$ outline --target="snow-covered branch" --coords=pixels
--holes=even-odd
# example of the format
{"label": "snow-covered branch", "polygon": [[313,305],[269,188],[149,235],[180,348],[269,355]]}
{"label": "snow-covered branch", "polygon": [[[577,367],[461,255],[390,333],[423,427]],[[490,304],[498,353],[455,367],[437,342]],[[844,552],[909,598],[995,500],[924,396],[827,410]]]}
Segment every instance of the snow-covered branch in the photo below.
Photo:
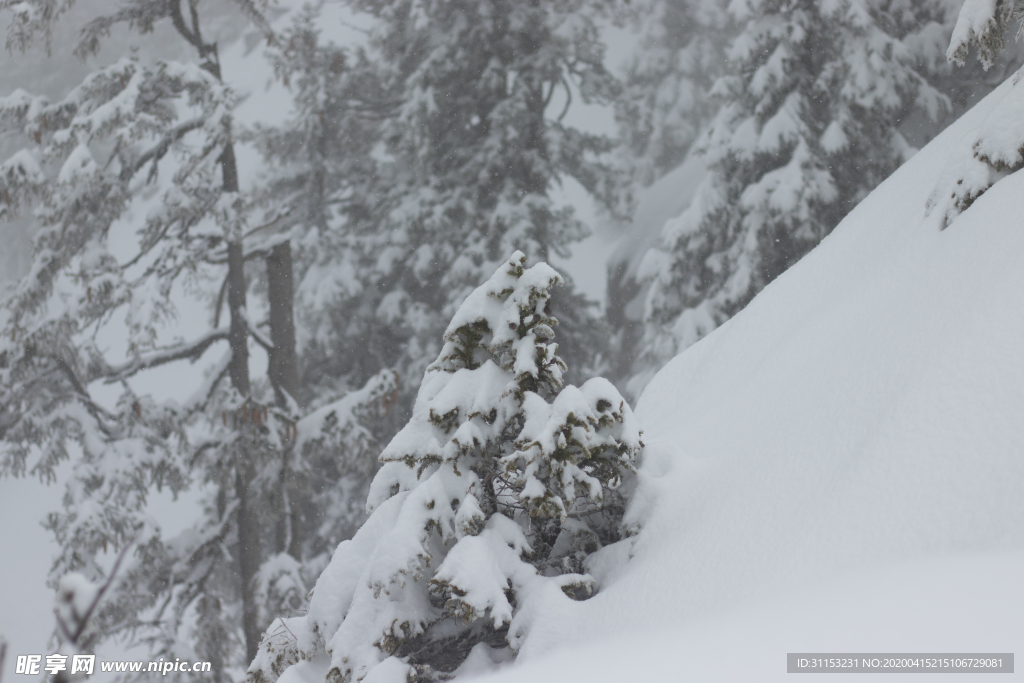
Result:
{"label": "snow-covered branch", "polygon": [[[122,168],[121,178],[126,181],[132,178],[147,164],[151,162],[156,162],[163,158],[170,149],[173,144],[189,133],[200,128],[206,124],[206,119],[197,117],[177,125],[167,132],[158,143],[140,153],[133,161]],[[154,164],[154,173],[156,168]]]}
{"label": "snow-covered branch", "polygon": [[151,354],[145,355],[119,366],[111,368],[105,380],[108,384],[122,381],[144,370],[150,369],[179,360],[186,360],[197,361],[216,341],[227,340],[229,333],[229,329],[220,329],[212,331],[196,340],[159,350]]}
{"label": "snow-covered branch", "polygon": [[1024,30],[1024,2],[1020,0],[965,0],[957,19],[947,53],[948,60],[960,66],[965,65],[970,45],[974,44],[978,50],[978,57],[986,70],[994,64],[1005,46],[1005,34],[1015,20],[1019,24],[1018,39],[1020,35],[1020,30]]}

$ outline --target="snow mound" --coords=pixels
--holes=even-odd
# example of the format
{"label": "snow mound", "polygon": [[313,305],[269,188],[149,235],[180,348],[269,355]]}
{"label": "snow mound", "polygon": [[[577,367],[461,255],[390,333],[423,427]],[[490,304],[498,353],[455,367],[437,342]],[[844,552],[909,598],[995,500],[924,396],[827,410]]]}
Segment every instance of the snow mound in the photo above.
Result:
{"label": "snow mound", "polygon": [[[1024,228],[1024,173],[1005,168],[983,180],[984,192],[951,212],[935,211],[935,192],[944,193],[950,177],[973,172],[980,139],[998,140],[997,122],[1020,118],[1021,85],[1010,79],[916,155],[858,206],[819,247],[763,291],[742,313],[670,362],[651,382],[636,408],[647,443],[631,520],[643,526],[631,549],[606,554],[590,566],[602,589],[589,601],[550,608],[524,643],[518,665],[500,674],[501,680],[772,680],[785,678],[785,652],[1013,651],[1024,639],[1024,494]],[[589,650],[565,649],[597,641]]]}

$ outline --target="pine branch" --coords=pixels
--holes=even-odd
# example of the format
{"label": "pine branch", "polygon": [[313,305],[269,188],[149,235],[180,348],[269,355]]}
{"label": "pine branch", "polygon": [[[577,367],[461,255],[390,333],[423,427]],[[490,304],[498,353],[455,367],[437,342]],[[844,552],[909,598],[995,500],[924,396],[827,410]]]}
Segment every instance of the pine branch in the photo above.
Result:
{"label": "pine branch", "polygon": [[[261,243],[256,247],[245,252],[243,258],[245,262],[268,257],[275,246],[290,239],[289,234],[278,234]],[[289,207],[272,219],[247,231],[243,236],[243,240],[261,231],[280,227],[286,218],[290,217],[293,210]],[[226,245],[223,250],[203,258],[204,262],[214,265],[223,265],[228,263],[227,250]],[[219,297],[221,303],[223,297]]]}
{"label": "pine branch", "polygon": [[79,42],[74,51],[75,55],[83,60],[99,52],[101,39],[109,36],[112,28],[118,24],[126,23],[141,34],[152,32],[155,23],[167,16],[167,7],[161,2],[136,2],[122,7],[114,13],[96,18],[84,26],[81,31]]}
{"label": "pine branch", "polygon": [[276,36],[269,22],[253,0],[234,0],[243,13],[264,35],[267,41],[268,45],[272,45],[276,40]]}
{"label": "pine branch", "polygon": [[57,363],[57,370],[64,374],[72,386],[74,392],[89,413],[95,420],[98,428],[108,437],[113,436],[114,432],[103,420],[116,421],[116,417],[94,402],[87,389],[68,362],[63,358],[58,358]]}
{"label": "pine branch", "polygon": [[194,361],[201,357],[206,350],[216,342],[228,338],[229,331],[225,329],[218,329],[192,342],[167,348],[151,355],[134,360],[126,364],[113,368],[105,381],[108,385],[128,378],[143,370],[149,369],[179,360],[189,359]]}
{"label": "pine branch", "polygon": [[181,0],[169,0],[167,4],[168,12],[174,27],[182,37],[199,51],[201,56],[203,56],[203,45],[196,25],[196,32],[194,33],[187,28],[181,9]]}
{"label": "pine branch", "polygon": [[162,159],[170,149],[171,145],[181,139],[184,135],[205,125],[207,119],[198,117],[182,123],[174,127],[155,145],[144,152],[130,164],[126,165],[121,171],[120,179],[125,182],[129,180],[144,166],[151,161],[156,162]]}

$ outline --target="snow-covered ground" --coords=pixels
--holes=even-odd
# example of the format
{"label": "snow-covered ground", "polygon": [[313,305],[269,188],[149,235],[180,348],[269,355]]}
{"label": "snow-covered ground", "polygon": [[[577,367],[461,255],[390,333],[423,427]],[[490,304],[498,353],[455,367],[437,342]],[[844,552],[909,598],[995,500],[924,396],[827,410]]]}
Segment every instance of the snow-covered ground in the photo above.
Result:
{"label": "snow-covered ground", "polygon": [[609,557],[599,573],[604,588],[595,598],[539,620],[516,665],[497,680],[772,680],[784,678],[786,652],[1012,652],[1024,642],[1024,272],[1024,231],[1020,228],[1024,172],[1006,176],[941,232],[925,206],[941,179],[966,163],[975,132],[1004,117],[1019,117],[1012,91],[1024,87],[1007,82],[915,156],[850,214],[831,236],[722,328],[675,359],[654,378],[637,405],[647,444],[641,487],[632,514],[643,526],[629,560]]}

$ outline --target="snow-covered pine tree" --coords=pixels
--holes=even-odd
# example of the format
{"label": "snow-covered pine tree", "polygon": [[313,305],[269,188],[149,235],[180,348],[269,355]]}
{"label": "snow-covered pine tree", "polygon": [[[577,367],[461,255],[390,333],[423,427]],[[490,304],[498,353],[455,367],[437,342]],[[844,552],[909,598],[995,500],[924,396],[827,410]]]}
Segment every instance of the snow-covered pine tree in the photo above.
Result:
{"label": "snow-covered pine tree", "polygon": [[986,70],[995,65],[1006,44],[1005,36],[1011,27],[1016,26],[1016,37],[1020,39],[1024,18],[1024,3],[1020,0],[965,0],[961,8],[950,42],[948,53],[949,60],[964,67],[971,44],[976,45],[978,58]]}
{"label": "snow-covered pine tree", "polygon": [[[337,350],[329,346],[336,324],[346,324],[335,308],[358,263],[353,263],[352,227],[373,212],[373,187],[379,163],[371,154],[380,139],[379,120],[389,112],[375,73],[361,50],[346,50],[322,38],[322,4],[301,7],[265,51],[277,79],[292,95],[292,109],[287,119],[274,125],[259,124],[241,137],[261,151],[266,165],[252,197],[266,241],[294,267],[295,314],[298,322],[297,356],[301,356],[301,365],[294,369],[295,399],[318,414],[338,404],[333,399],[344,394],[343,404],[369,390],[358,388],[366,384],[388,388],[373,401],[386,400],[387,409],[375,411],[370,422],[359,425],[364,432],[358,449],[342,453],[336,440],[313,437],[304,443],[287,469],[290,504],[298,509],[292,521],[308,520],[289,532],[293,556],[311,562],[359,528],[367,488],[376,468],[376,454],[362,448],[393,436],[399,425],[394,404],[397,375],[365,361],[372,360],[371,354],[356,354],[345,375],[338,371]],[[274,283],[268,259],[267,291],[273,315]]]}
{"label": "snow-covered pine tree", "polygon": [[[551,195],[563,178],[575,178],[601,202],[615,209],[622,205],[623,184],[604,156],[614,144],[606,137],[584,133],[564,123],[564,114],[573,102],[610,102],[619,85],[603,66],[603,53],[596,18],[610,2],[597,0],[539,3],[512,0],[361,0],[355,4],[379,22],[370,37],[370,58],[379,65],[381,82],[397,107],[383,124],[383,162],[370,196],[378,203],[364,220],[347,224],[354,246],[333,274],[337,296],[330,326],[333,336],[322,341],[331,350],[329,375],[358,379],[379,367],[396,367],[401,379],[400,414],[407,418],[422,371],[436,355],[444,325],[470,291],[481,283],[507,254],[518,248],[539,261],[553,253],[562,255],[587,231],[569,208],[557,206]],[[561,349],[581,376],[600,365],[601,336],[593,306],[569,288],[556,295],[555,308],[569,329]]]}
{"label": "snow-covered pine tree", "polygon": [[637,167],[639,181],[647,185],[679,165],[704,127],[708,125],[716,112],[715,104],[709,93],[716,80],[726,69],[725,50],[734,33],[724,0],[644,0],[632,5],[629,17],[641,36],[640,45],[627,67],[623,94],[615,105],[626,152]]}
{"label": "snow-covered pine tree", "polygon": [[879,24],[879,8],[890,3],[857,0],[823,3],[812,0],[747,0],[729,5],[743,29],[729,48],[730,71],[714,85],[713,94],[721,99],[721,107],[708,132],[698,141],[709,170],[690,208],[663,228],[663,246],[646,254],[640,274],[652,283],[645,302],[643,352],[630,388],[637,393],[660,365],[740,310],[762,288],[816,245],[856,203],[912,153],[898,126],[914,113],[935,121],[949,107],[948,101],[918,69],[917,54]]}
{"label": "snow-covered pine tree", "polygon": [[[717,103],[709,93],[717,78],[726,72],[725,51],[736,30],[724,0],[641,0],[627,6],[625,21],[640,36],[626,69],[623,92],[615,106],[621,141],[618,152],[640,186],[650,186],[688,161],[693,144],[715,115]],[[602,372],[621,388],[625,388],[634,370],[634,363],[641,347],[643,332],[640,315],[645,287],[635,276],[635,260],[642,255],[642,247],[634,245],[616,253],[608,263],[605,317],[610,330],[608,349],[609,362]],[[651,219],[638,205],[638,214],[632,218],[633,228],[648,236],[662,226],[648,224]],[[692,187],[670,187],[674,197],[692,194]]]}
{"label": "snow-covered pine tree", "polygon": [[[287,241],[263,224],[250,227],[254,201],[239,191],[231,117],[235,96],[222,82],[217,45],[204,39],[197,4],[135,0],[85,26],[79,51],[89,53],[114,23],[125,22],[145,33],[158,21],[170,22],[199,55],[198,64],[124,59],[98,70],[56,104],[20,91],[0,101],[0,124],[9,132],[25,134],[26,147],[0,166],[3,216],[32,215],[36,225],[36,246],[30,273],[3,296],[0,312],[0,474],[53,479],[61,461],[74,459],[63,508],[46,522],[62,547],[50,579],[76,570],[101,583],[109,572],[104,556],[132,544],[132,552],[93,623],[100,638],[123,636],[149,647],[153,655],[214,662],[213,680],[224,680],[252,659],[269,617],[298,606],[327,558],[317,556],[353,520],[328,477],[356,469],[367,479],[366,453],[377,444],[365,424],[378,421],[394,402],[395,375],[386,371],[369,377],[362,389],[303,418],[294,400],[298,395]],[[202,488],[204,498],[201,519],[176,538],[165,538],[147,513],[149,495],[166,487],[176,494],[190,486]],[[55,16],[46,2],[0,5],[15,12],[9,39],[15,47],[45,31]],[[145,372],[172,362],[185,369],[180,383],[193,379],[194,395],[184,401],[150,399]],[[248,315],[246,262],[267,260],[269,333]],[[175,307],[191,297],[210,303],[209,329],[188,342],[174,337]],[[264,346],[270,358],[269,383],[251,382],[248,361],[250,342]],[[224,354],[203,376],[186,368],[212,350]],[[320,483],[325,495],[290,500],[289,490],[309,491],[311,479]],[[121,388],[117,401],[99,399],[104,386]],[[242,0],[238,4],[264,28],[255,5]],[[111,338],[127,338],[126,350],[110,349]],[[334,506],[338,519],[323,519]]]}
{"label": "snow-covered pine tree", "polygon": [[[214,524],[204,536],[223,540],[229,528],[235,533],[242,622],[248,649],[254,653],[259,630],[252,591],[259,566],[258,522],[252,494],[256,463],[271,450],[258,443],[260,409],[252,405],[247,346],[254,331],[247,318],[243,243],[244,201],[240,198],[231,123],[232,93],[222,84],[217,44],[204,39],[197,5],[190,4],[187,18],[180,2],[133,1],[84,25],[76,52],[84,57],[95,52],[113,26],[124,23],[144,33],[165,19],[197,53],[198,64],[159,61],[154,67],[129,58],[91,75],[61,103],[13,108],[35,145],[38,159],[61,170],[52,183],[39,168],[31,183],[9,188],[30,197],[35,189],[42,195],[34,266],[8,302],[11,347],[6,365],[17,375],[3,406],[16,422],[6,441],[15,445],[11,470],[24,469],[25,447],[35,445],[49,452],[38,473],[49,477],[56,462],[67,456],[67,441],[76,441],[83,453],[62,514],[51,515],[49,523],[65,551],[54,572],[84,568],[91,573],[103,573],[94,557],[102,546],[122,547],[141,533],[146,537],[136,553],[141,560],[125,577],[151,584],[147,589],[111,602],[120,614],[107,613],[108,624],[138,622],[143,606],[168,591],[195,601],[189,591],[177,592],[176,580],[157,576],[175,562],[151,554],[166,550],[154,530],[139,531],[148,486],[161,487],[169,476],[175,491],[189,478],[184,467],[170,455],[186,443],[185,423],[196,414],[212,408],[220,378],[229,376],[234,393],[220,412],[240,416],[231,435],[210,441],[222,448],[201,448],[192,463],[209,454],[222,497],[232,488],[231,523]],[[183,407],[158,406],[155,433],[139,442],[134,422],[149,423],[149,401],[136,394],[127,380],[143,369],[182,359],[196,359],[221,339],[231,348],[207,389]],[[224,264],[229,326],[219,330],[220,299],[211,330],[195,341],[158,348],[158,329],[173,317],[172,291],[208,263]],[[23,47],[41,33],[48,38],[52,24],[68,6],[29,2],[3,5],[12,12],[7,44]],[[116,367],[107,361],[94,339],[116,310],[127,308],[128,362]],[[129,223],[133,206],[146,191],[160,196],[137,233],[137,250],[125,260],[115,256],[118,229]],[[58,387],[62,405],[36,404],[31,412],[17,392],[38,390],[35,372],[50,372],[56,363],[73,389]],[[224,664],[231,628],[218,618],[201,619],[196,640],[216,665]],[[125,392],[116,410],[103,409],[90,395],[90,381],[122,382]],[[219,548],[204,541],[186,552],[187,561],[218,566]],[[249,0],[238,0],[238,6],[265,28],[259,8]],[[68,413],[65,406],[85,404],[90,421],[80,411]],[[226,502],[215,507],[222,519],[229,509]],[[167,449],[167,436],[175,436],[177,449]],[[161,172],[172,177],[159,191]],[[165,632],[153,638],[174,642]],[[206,601],[208,606],[220,604],[219,596]],[[159,457],[140,457],[154,449]],[[204,578],[196,586],[213,585]]]}
{"label": "snow-covered pine tree", "polygon": [[[1001,179],[1024,167],[1024,127],[1021,123],[1021,113],[1024,109],[1024,89],[1019,86],[1020,74],[1018,70],[1004,99],[1004,110],[1013,113],[991,118],[957,143],[970,151],[950,157],[969,161],[953,163],[942,171],[940,179],[927,204],[926,210],[940,229],[946,228],[975,201]],[[948,61],[961,67],[965,65],[971,45],[977,48],[978,63],[986,70],[1005,60],[1005,33],[1016,29],[1018,38],[1024,21],[1024,4],[1018,0],[992,3],[967,0],[962,6],[947,52]],[[1005,106],[1016,101],[1017,106]]]}
{"label": "snow-covered pine tree", "polygon": [[[257,195],[257,203],[271,214],[277,233],[289,235],[295,247],[297,314],[300,320],[303,401],[315,401],[315,394],[358,386],[381,369],[373,354],[357,353],[341,361],[331,343],[337,327],[347,327],[360,318],[343,305],[356,294],[354,272],[362,266],[355,259],[353,232],[369,217],[381,211],[375,188],[381,162],[374,158],[374,149],[381,141],[380,122],[393,108],[381,87],[381,78],[361,49],[348,50],[322,38],[321,5],[305,5],[266,51],[277,78],[292,94],[292,112],[287,120],[275,126],[258,125],[248,136],[264,156],[266,167]],[[346,330],[347,334],[361,337],[367,346],[373,345],[373,329]],[[284,215],[273,215],[283,207],[288,207]]]}
{"label": "snow-covered pine tree", "polygon": [[623,481],[631,472],[643,443],[629,406],[608,381],[595,377],[579,388],[563,385],[564,366],[553,340],[550,293],[562,278],[543,262],[527,269],[525,254],[517,252],[469,296],[450,321],[438,359],[427,368],[410,421],[380,454],[384,465],[373,481],[368,502],[372,515],[352,540],[343,542],[314,588],[308,615],[274,622],[261,644],[260,654],[248,672],[252,683],[271,683],[290,665],[326,651],[332,659],[327,681],[360,681],[373,672],[377,681],[437,680],[447,678],[470,656],[498,662],[514,656],[540,603],[589,596],[594,580],[585,574],[587,555],[622,537]]}
{"label": "snow-covered pine tree", "polygon": [[[120,592],[95,619],[100,628],[131,627],[176,580],[169,577],[176,562],[212,563],[220,548],[201,542],[171,553],[158,531],[143,524],[149,489],[180,491],[188,484],[186,424],[209,408],[218,381],[233,370],[232,381],[248,381],[248,368],[229,350],[205,390],[185,404],[157,403],[136,392],[133,379],[141,371],[174,361],[195,359],[239,329],[241,306],[233,306],[234,329],[218,325],[195,340],[158,344],[158,331],[174,315],[170,295],[179,278],[194,274],[206,258],[223,257],[225,231],[238,230],[231,193],[222,201],[220,150],[228,148],[233,95],[207,69],[167,61],[149,65],[128,58],[93,73],[64,99],[52,104],[19,92],[4,101],[5,114],[26,134],[29,146],[4,164],[6,209],[35,207],[36,241],[32,268],[4,301],[4,334],[0,353],[3,466],[5,474],[32,474],[50,480],[61,461],[74,457],[73,475],[60,513],[50,514],[48,524],[63,549],[52,578],[77,569],[99,580],[104,576],[101,554],[137,541],[136,562],[125,571]],[[132,237],[128,211],[147,190],[161,199],[139,227],[131,255],[118,257],[118,235]],[[98,337],[119,311],[127,337],[127,358],[108,358]],[[98,381],[121,385],[123,395],[114,407],[94,398]],[[207,659],[220,663],[225,638],[207,634]],[[169,174],[174,180],[161,191],[157,181]],[[243,344],[250,333],[241,326]]]}
{"label": "snow-covered pine tree", "polygon": [[947,57],[947,50],[963,3],[959,0],[872,0],[871,6],[879,24],[908,50],[917,71],[949,99],[951,105],[938,121],[928,121],[926,117],[918,116],[901,122],[901,130],[916,147],[922,146],[1000,84],[1019,67],[1024,55],[1023,45],[1006,51],[987,64],[982,59],[966,68],[953,68]]}

